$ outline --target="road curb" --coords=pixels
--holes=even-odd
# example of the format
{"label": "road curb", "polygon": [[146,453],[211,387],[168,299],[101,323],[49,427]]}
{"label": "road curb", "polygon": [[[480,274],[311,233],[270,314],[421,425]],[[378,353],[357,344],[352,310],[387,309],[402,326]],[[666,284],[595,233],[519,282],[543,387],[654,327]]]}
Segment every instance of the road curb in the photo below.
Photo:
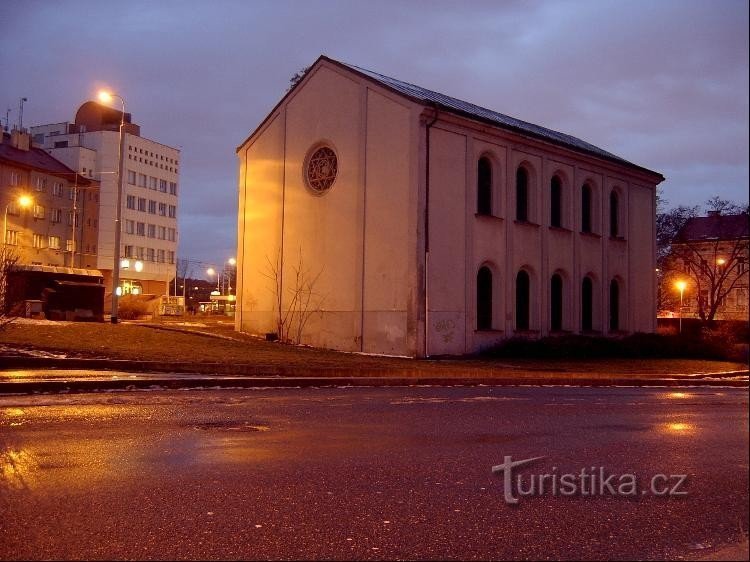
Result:
{"label": "road curb", "polygon": [[463,377],[451,378],[429,377],[322,377],[315,376],[263,377],[236,377],[228,376],[177,378],[166,378],[157,376],[143,379],[77,380],[0,382],[0,394],[69,393],[117,390],[141,390],[211,388],[260,388],[359,387],[453,386],[554,386],[577,387],[676,387],[695,386],[748,388],[748,381],[734,380],[690,380],[670,378],[639,379],[619,378],[606,379],[590,378],[561,378],[551,379],[543,377],[531,378]]}

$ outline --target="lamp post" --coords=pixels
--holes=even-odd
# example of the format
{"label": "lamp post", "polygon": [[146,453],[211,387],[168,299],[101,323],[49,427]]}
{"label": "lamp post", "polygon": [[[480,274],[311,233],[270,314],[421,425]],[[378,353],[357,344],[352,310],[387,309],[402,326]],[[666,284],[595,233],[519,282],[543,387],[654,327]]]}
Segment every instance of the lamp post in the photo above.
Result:
{"label": "lamp post", "polygon": [[682,280],[675,283],[675,287],[679,290],[680,294],[680,299],[679,322],[679,332],[681,335],[682,323],[683,303],[683,299],[684,291],[686,287],[687,283]]}
{"label": "lamp post", "polygon": [[118,301],[120,289],[119,285],[120,279],[120,251],[122,204],[122,160],[124,149],[123,145],[124,139],[123,131],[125,114],[125,101],[120,95],[104,91],[99,92],[99,100],[105,103],[111,103],[113,97],[119,98],[121,105],[121,119],[119,129],[118,156],[117,167],[117,186],[116,209],[114,240],[112,284],[112,298],[111,321],[114,324],[118,323],[117,312],[118,314]]}
{"label": "lamp post", "polygon": [[229,295],[231,295],[231,290],[232,270],[230,269],[236,266],[236,260],[233,256],[226,261],[230,268],[225,276],[228,277],[227,284],[228,282],[227,293]]}
{"label": "lamp post", "polygon": [[[17,198],[15,202],[19,207],[24,208],[29,208],[33,204],[33,200],[30,196],[26,195],[22,195]],[[12,202],[12,201],[6,205],[5,210],[4,217],[3,240],[3,244],[7,246],[7,220],[9,208]]]}

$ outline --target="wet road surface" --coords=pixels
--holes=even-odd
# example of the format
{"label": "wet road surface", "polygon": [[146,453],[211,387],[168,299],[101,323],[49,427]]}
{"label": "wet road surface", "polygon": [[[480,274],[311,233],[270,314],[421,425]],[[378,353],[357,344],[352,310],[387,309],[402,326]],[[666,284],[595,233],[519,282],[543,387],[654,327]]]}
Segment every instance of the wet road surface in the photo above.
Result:
{"label": "wet road surface", "polygon": [[[356,388],[143,392],[0,397],[0,558],[154,558],[517,559],[677,558],[708,554],[716,547],[738,541],[748,526],[748,392],[736,389],[530,388],[477,387],[473,388]],[[607,474],[635,474],[645,493],[634,497],[575,494],[520,497],[517,506],[505,503],[503,478],[491,472],[508,455],[514,460],[545,457],[516,471],[530,482],[533,474],[593,472],[603,466]],[[654,496],[648,487],[652,475],[688,475],[680,496]]]}

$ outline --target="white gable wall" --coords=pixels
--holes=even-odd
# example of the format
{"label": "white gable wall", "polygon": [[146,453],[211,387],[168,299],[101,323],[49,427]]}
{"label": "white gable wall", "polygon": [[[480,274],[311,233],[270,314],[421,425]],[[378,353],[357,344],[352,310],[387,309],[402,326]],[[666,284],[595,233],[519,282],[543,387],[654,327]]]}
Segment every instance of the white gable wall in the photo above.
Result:
{"label": "white gable wall", "polygon": [[[416,340],[408,325],[415,322],[417,299],[414,294],[416,267],[416,192],[410,189],[416,178],[418,148],[412,141],[417,129],[413,107],[332,66],[323,63],[307,75],[303,83],[276,110],[274,116],[240,150],[240,180],[240,253],[243,257],[238,277],[238,298],[241,304],[236,321],[239,330],[260,334],[277,331],[274,282],[268,278],[268,263],[281,253],[283,264],[282,311],[289,308],[301,259],[305,280],[317,277],[309,307],[315,310],[308,318],[301,341],[310,345],[353,351],[409,355],[416,354]],[[338,176],[330,191],[318,196],[304,182],[303,169],[306,156],[313,146],[324,142],[337,152]],[[298,320],[291,318],[293,337]]]}

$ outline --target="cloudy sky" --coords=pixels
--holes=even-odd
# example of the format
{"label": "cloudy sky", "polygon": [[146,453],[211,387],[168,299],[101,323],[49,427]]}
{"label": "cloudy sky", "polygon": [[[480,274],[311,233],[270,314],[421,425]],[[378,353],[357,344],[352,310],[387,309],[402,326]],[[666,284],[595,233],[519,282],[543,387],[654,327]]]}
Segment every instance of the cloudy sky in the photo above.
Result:
{"label": "cloudy sky", "polygon": [[748,4],[747,0],[661,1],[427,1],[187,1],[63,1],[1,0],[0,115],[9,107],[11,125],[18,120],[18,99],[25,96],[24,125],[72,120],[77,107],[105,85],[122,94],[144,136],[181,149],[180,256],[214,263],[234,255],[236,242],[237,170],[235,148],[255,128],[285,92],[292,74],[324,54],[585,139],[629,160],[665,174],[664,195],[671,205],[700,203],[714,194],[741,202],[748,198]]}

